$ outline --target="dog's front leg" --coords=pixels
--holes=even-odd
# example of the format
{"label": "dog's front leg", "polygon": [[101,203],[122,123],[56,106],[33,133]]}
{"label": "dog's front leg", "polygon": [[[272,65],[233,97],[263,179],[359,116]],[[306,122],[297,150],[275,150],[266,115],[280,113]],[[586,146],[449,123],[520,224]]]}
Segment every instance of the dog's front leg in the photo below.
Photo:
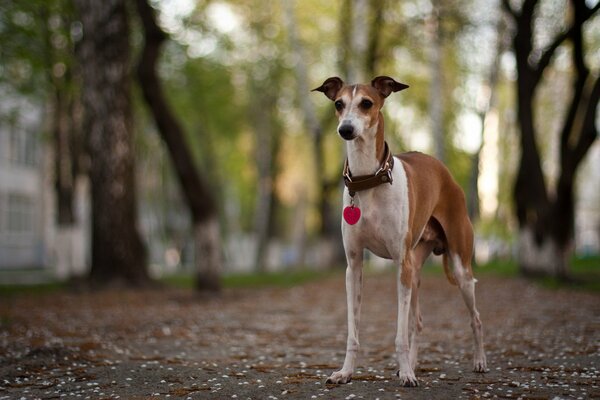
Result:
{"label": "dog's front leg", "polygon": [[413,276],[411,260],[411,255],[407,254],[401,264],[399,269],[397,286],[398,292],[398,309],[397,332],[395,343],[399,366],[398,375],[403,386],[411,387],[418,386],[418,382],[416,378],[410,362],[409,331],[409,324]]}
{"label": "dog's front leg", "polygon": [[334,373],[327,379],[327,383],[341,384],[350,382],[354,371],[356,358],[359,348],[359,325],[361,306],[362,272],[362,251],[357,251],[348,256],[348,265],[346,271],[346,279],[347,315],[348,331],[346,353],[345,360],[342,369]]}

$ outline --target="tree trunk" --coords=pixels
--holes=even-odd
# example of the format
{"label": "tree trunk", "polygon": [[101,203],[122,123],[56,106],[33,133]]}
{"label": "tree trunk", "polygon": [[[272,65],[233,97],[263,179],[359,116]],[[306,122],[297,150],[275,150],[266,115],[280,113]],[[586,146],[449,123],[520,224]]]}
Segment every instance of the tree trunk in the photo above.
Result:
{"label": "tree trunk", "polygon": [[382,55],[382,51],[384,47],[381,42],[382,40],[382,32],[384,32],[385,26],[385,21],[384,17],[386,5],[386,0],[369,0],[369,14],[370,19],[369,24],[369,36],[365,59],[365,68],[366,78],[371,79],[379,74],[379,66]]}
{"label": "tree trunk", "polygon": [[468,215],[473,222],[480,217],[480,202],[478,180],[479,182],[481,154],[485,144],[485,134],[491,119],[491,111],[496,109],[497,103],[496,87],[499,79],[500,65],[500,59],[507,47],[505,38],[506,32],[506,25],[501,15],[497,19],[496,28],[497,36],[494,57],[491,63],[488,77],[486,83],[487,87],[482,87],[481,97],[478,102],[478,113],[481,123],[481,132],[480,130],[481,141],[480,145],[476,152],[472,157],[471,162],[471,171],[467,196],[467,203]]}
{"label": "tree trunk", "polygon": [[438,3],[434,2],[431,16],[427,22],[430,39],[429,59],[430,75],[429,104],[429,111],[432,135],[434,146],[434,154],[441,162],[446,162],[446,157],[444,123],[444,109],[443,76],[443,49],[441,25],[440,7]]}
{"label": "tree trunk", "polygon": [[351,77],[350,66],[350,61],[352,57],[352,46],[350,45],[350,41],[352,28],[352,24],[347,22],[351,20],[353,12],[352,0],[342,0],[340,7],[340,13],[338,22],[339,32],[338,61],[338,68],[342,78],[349,82]]}
{"label": "tree trunk", "polygon": [[361,83],[366,82],[367,78],[372,80],[372,77],[365,77],[365,61],[367,54],[367,49],[369,42],[369,27],[367,18],[369,7],[368,0],[353,0],[351,29],[350,33],[351,53],[351,57],[349,61],[350,66],[349,70],[348,83]]}
{"label": "tree trunk", "polygon": [[66,36],[73,19],[72,12],[60,14],[49,5],[45,5],[38,10],[45,41],[44,45],[47,75],[52,91],[49,99],[48,110],[53,149],[55,210],[56,210],[56,232],[53,245],[55,275],[61,279],[71,278],[86,267],[81,244],[81,222],[75,214],[76,191],[81,171],[80,158],[82,153],[79,105],[78,98],[74,95],[73,53],[72,43],[65,44],[52,40],[58,30]]}
{"label": "tree trunk", "polygon": [[216,291],[221,289],[221,267],[222,263],[221,252],[221,236],[219,220],[216,215],[212,217],[201,221],[195,224],[193,228],[194,234],[194,250],[196,269],[196,289],[200,291]]}
{"label": "tree trunk", "polygon": [[[341,247],[341,236],[339,226],[340,219],[330,201],[332,188],[338,189],[337,183],[341,181],[337,175],[333,182],[324,175],[326,163],[322,146],[323,138],[323,127],[317,116],[311,97],[307,95],[310,91],[310,87],[304,48],[298,36],[296,18],[294,10],[294,1],[282,0],[285,12],[288,35],[291,51],[297,58],[295,65],[295,76],[297,87],[298,98],[304,119],[304,125],[311,135],[317,173],[315,177],[316,184],[319,189],[318,207],[321,218],[321,223],[319,229],[320,243],[335,243]],[[298,238],[296,249],[300,255],[305,254],[306,238],[306,232],[301,232],[300,218],[296,217],[294,237]],[[338,252],[330,251],[333,257],[327,258],[320,258],[321,267],[327,267],[343,262],[344,255],[342,251]],[[298,213],[305,214],[306,208],[304,204],[298,204]],[[300,196],[300,203],[306,201],[306,196]],[[305,256],[301,256],[302,261]]]}
{"label": "tree trunk", "polygon": [[[600,98],[600,78],[593,79],[585,62],[581,27],[600,9],[600,3],[590,9],[583,1],[574,0],[570,2],[573,11],[570,23],[564,31],[556,35],[550,45],[542,51],[533,49],[533,35],[537,0],[526,0],[518,11],[512,8],[509,0],[503,0],[503,7],[514,21],[516,28],[513,45],[516,56],[518,77],[517,84],[518,119],[521,137],[521,158],[514,190],[514,196],[520,229],[519,248],[519,267],[524,274],[549,275],[565,279],[568,275],[569,258],[573,250],[574,214],[574,182],[578,167],[598,135],[595,118]],[[561,132],[560,143],[560,171],[555,193],[549,194],[541,166],[541,159],[536,142],[534,103],[535,94],[545,70],[549,66],[555,52],[567,40],[571,40],[573,47],[571,56],[574,69],[573,92]]]}
{"label": "tree trunk", "polygon": [[62,82],[53,81],[53,85],[55,93],[52,109],[53,119],[54,175],[56,206],[56,233],[54,245],[56,275],[63,280],[74,276],[85,268],[85,259],[81,255],[83,250],[78,235],[82,235],[82,227],[83,221],[75,215],[75,205],[81,192],[78,187],[81,183],[81,174],[80,161],[82,149],[79,144],[81,132],[80,131],[76,100],[65,88]]}
{"label": "tree trunk", "polygon": [[164,96],[156,70],[160,49],[167,36],[156,23],[154,11],[146,0],[136,0],[137,7],[144,29],[145,44],[137,67],[138,77],[144,98],[153,116],[162,138],[167,147],[176,171],[180,186],[191,215],[195,254],[196,285],[199,290],[220,290],[221,256],[220,228],[217,209],[213,194],[206,183],[196,170],[192,155],[185,142],[185,137],[183,129],[172,112]]}
{"label": "tree trunk", "polygon": [[[365,69],[371,60],[367,59],[373,54],[367,54],[367,49],[370,42],[368,18],[369,10],[369,0],[343,0],[341,6],[339,24],[340,30],[339,61],[339,69],[342,73],[342,79],[348,83],[363,83],[368,78],[365,73]],[[377,44],[376,39],[373,43]]]}
{"label": "tree trunk", "polygon": [[72,225],[75,220],[73,208],[73,197],[76,172],[73,152],[70,127],[68,126],[69,116],[67,113],[63,90],[55,82],[54,89],[54,104],[52,108],[53,118],[53,139],[54,143],[55,185],[57,205],[57,222],[59,226]]}
{"label": "tree trunk", "polygon": [[273,155],[274,151],[273,140],[274,131],[271,119],[271,111],[275,104],[275,100],[267,88],[261,88],[259,83],[255,82],[251,90],[255,98],[251,107],[253,124],[256,140],[255,155],[258,175],[257,180],[257,192],[254,217],[255,249],[255,254],[253,266],[255,271],[264,272],[267,267],[267,257],[270,235],[273,193]]}
{"label": "tree trunk", "polygon": [[76,0],[75,4],[82,22],[83,36],[78,48],[77,55],[83,78],[82,101],[84,116],[83,124],[91,162],[90,169],[92,204],[92,266],[90,276],[92,283],[98,284],[121,283],[132,285],[141,285],[150,282],[146,267],[147,258],[146,250],[138,232],[135,187],[132,115],[130,93],[129,56],[130,52],[128,16],[124,0]]}

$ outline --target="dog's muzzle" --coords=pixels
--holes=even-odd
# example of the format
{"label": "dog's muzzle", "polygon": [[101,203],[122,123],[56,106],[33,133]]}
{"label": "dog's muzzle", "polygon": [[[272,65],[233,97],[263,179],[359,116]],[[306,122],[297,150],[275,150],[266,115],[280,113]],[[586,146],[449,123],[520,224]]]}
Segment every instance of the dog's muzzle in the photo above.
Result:
{"label": "dog's muzzle", "polygon": [[353,126],[350,124],[343,124],[339,126],[338,131],[338,132],[343,139],[348,140],[352,140],[356,138],[355,130]]}

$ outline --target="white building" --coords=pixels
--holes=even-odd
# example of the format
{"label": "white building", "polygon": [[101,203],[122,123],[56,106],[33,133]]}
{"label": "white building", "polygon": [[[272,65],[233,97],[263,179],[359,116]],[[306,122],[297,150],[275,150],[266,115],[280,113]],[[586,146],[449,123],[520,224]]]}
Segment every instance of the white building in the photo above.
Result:
{"label": "white building", "polygon": [[42,141],[40,137],[42,119],[42,109],[23,98],[18,96],[5,96],[0,104],[0,176],[0,270],[13,269],[44,268],[50,266],[50,260],[46,237],[49,227],[48,190],[52,188],[47,186],[47,171],[43,163]]}
{"label": "white building", "polygon": [[61,229],[56,225],[55,196],[53,177],[52,142],[50,137],[44,137],[44,109],[42,105],[31,102],[28,98],[12,93],[4,87],[2,101],[0,101],[0,284],[19,282],[30,283],[67,277],[84,273],[89,263],[89,220],[85,186],[80,184],[75,194],[75,211],[78,224],[68,229]]}

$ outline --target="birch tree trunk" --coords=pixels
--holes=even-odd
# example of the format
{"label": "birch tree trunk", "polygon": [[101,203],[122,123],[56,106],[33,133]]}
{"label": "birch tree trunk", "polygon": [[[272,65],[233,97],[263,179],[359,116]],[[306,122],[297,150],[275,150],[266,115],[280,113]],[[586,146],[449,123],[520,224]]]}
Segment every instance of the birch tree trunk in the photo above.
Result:
{"label": "birch tree trunk", "polygon": [[[323,136],[323,127],[317,116],[313,101],[309,95],[310,88],[304,48],[298,35],[296,18],[294,10],[295,1],[281,0],[284,8],[288,33],[288,39],[292,53],[296,56],[295,73],[298,101],[301,107],[305,127],[309,132],[312,140],[317,174],[314,178],[319,189],[319,197],[318,201],[321,220],[321,225],[319,231],[321,237],[319,242],[325,247],[339,247],[341,243],[341,234],[339,228],[339,217],[329,200],[331,189],[337,189],[339,180],[332,182],[323,173],[326,169],[324,153],[322,148]],[[320,267],[327,267],[343,262],[344,258],[343,251],[335,251],[331,249],[324,249],[323,253],[333,255],[329,258],[320,258]],[[305,252],[306,236],[305,227],[297,228],[295,237],[299,238],[297,249],[302,256]],[[306,215],[306,206],[302,204],[298,205],[299,214]],[[300,195],[300,202],[306,201],[306,196]],[[304,221],[297,217],[297,223],[304,223]]]}
{"label": "birch tree trunk", "polygon": [[254,271],[264,272],[267,267],[267,257],[270,234],[273,193],[273,154],[274,150],[273,139],[274,131],[271,119],[271,111],[274,106],[275,100],[269,89],[261,87],[261,82],[253,82],[251,90],[255,98],[251,107],[252,117],[251,117],[256,139],[255,155],[258,174],[257,181],[257,193],[254,218],[255,246]]}
{"label": "birch tree trunk", "polygon": [[384,0],[369,0],[369,15],[370,19],[369,24],[368,43],[365,58],[365,73],[367,79],[371,79],[376,76],[383,74],[379,70],[380,61],[384,47],[382,44],[382,33],[385,28],[385,22],[384,15],[386,11],[387,2]]}
{"label": "birch tree trunk", "polygon": [[473,221],[480,216],[480,207],[478,181],[480,171],[479,167],[482,149],[484,148],[485,140],[485,132],[489,122],[490,111],[497,109],[497,97],[496,88],[499,80],[500,64],[500,59],[507,47],[505,38],[506,34],[506,25],[501,14],[496,24],[496,28],[497,36],[494,57],[491,63],[488,77],[480,95],[478,115],[481,122],[481,142],[479,147],[473,156],[471,162],[471,172],[467,197],[467,206],[470,219]]}
{"label": "birch tree trunk", "polygon": [[[354,0],[352,11],[352,22],[350,34],[351,52],[349,75],[347,78],[349,83],[362,83],[366,82],[365,70],[368,44],[369,44],[369,26],[367,17],[369,8],[368,0]],[[372,80],[372,77],[367,78]]]}

